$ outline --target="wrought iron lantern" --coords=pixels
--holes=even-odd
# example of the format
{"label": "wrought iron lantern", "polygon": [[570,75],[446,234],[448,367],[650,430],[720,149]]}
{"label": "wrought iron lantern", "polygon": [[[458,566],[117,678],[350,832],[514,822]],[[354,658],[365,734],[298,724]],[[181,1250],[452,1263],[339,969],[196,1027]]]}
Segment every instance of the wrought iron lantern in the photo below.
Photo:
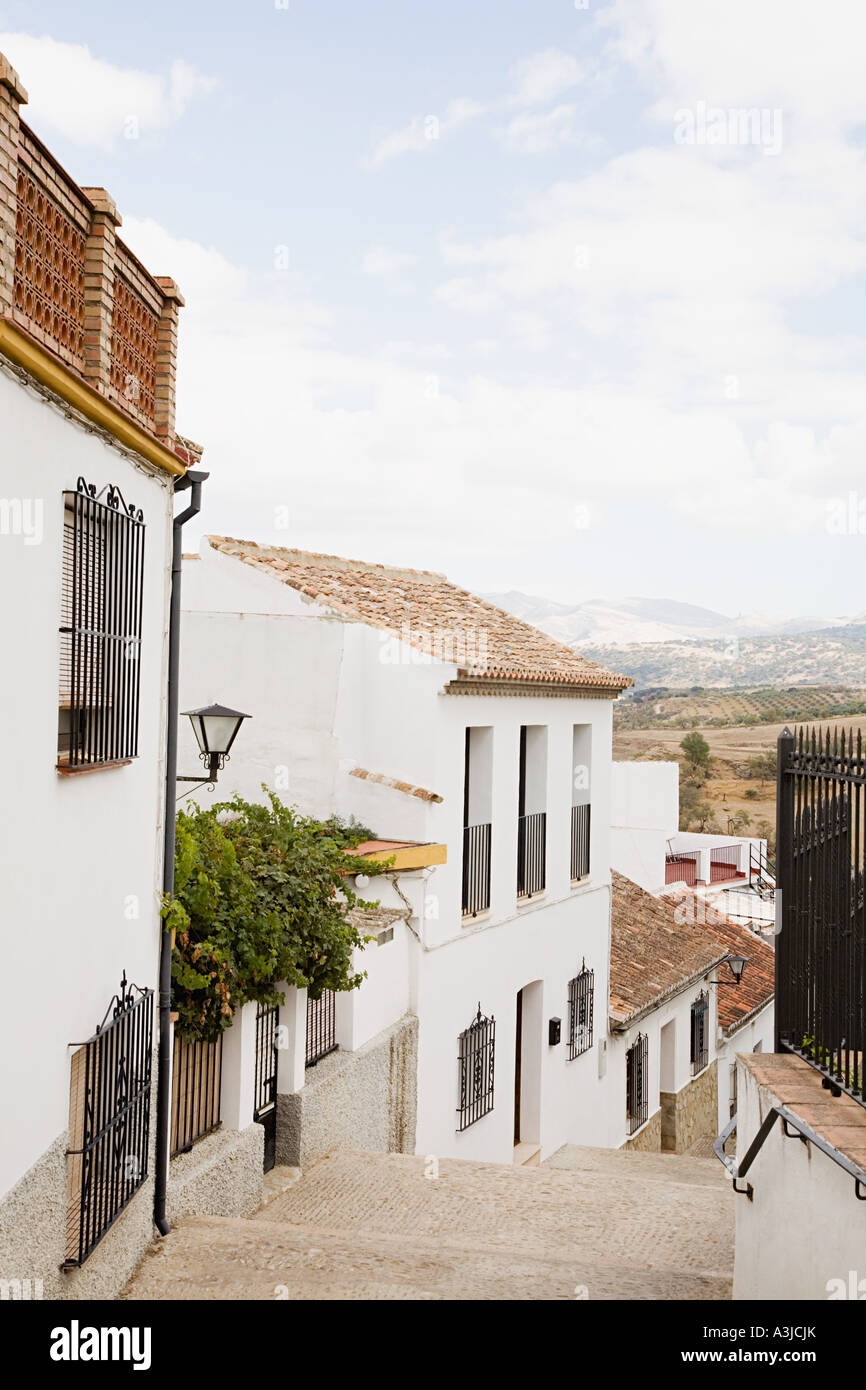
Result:
{"label": "wrought iron lantern", "polygon": [[745,967],[748,962],[748,958],[742,955],[727,955],[726,960],[732,975],[735,983],[738,985],[743,974]]}
{"label": "wrought iron lantern", "polygon": [[[208,780],[212,783],[217,780],[218,773],[229,759],[231,749],[243,721],[251,716],[218,704],[185,712],[185,717],[189,718],[200,750],[199,756],[208,770]],[[198,779],[183,777],[178,779],[185,781]]]}

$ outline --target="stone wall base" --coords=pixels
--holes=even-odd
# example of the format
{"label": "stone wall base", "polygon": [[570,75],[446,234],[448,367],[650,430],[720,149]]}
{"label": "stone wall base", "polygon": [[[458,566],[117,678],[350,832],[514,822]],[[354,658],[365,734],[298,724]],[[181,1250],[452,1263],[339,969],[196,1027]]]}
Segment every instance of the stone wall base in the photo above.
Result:
{"label": "stone wall base", "polygon": [[659,1109],[649,1119],[639,1133],[625,1141],[621,1149],[645,1152],[658,1152],[661,1147],[662,1113]]}
{"label": "stone wall base", "polygon": [[699,1139],[710,1137],[715,1138],[718,1112],[718,1096],[717,1059],[677,1093],[661,1092],[661,1147],[665,1152],[685,1153]]}
{"label": "stone wall base", "polygon": [[335,1148],[365,1149],[381,1152],[414,1153],[417,1103],[417,1058],[418,1018],[408,1014],[355,1052],[336,1052],[322,1059],[315,1068],[307,1069],[303,1090],[277,1097],[276,1164],[305,1167]]}
{"label": "stone wall base", "polygon": [[264,1128],[258,1124],[252,1124],[242,1131],[220,1129],[196,1143],[188,1153],[179,1155],[171,1160],[167,1197],[167,1215],[172,1224],[188,1216],[212,1215],[231,1217],[249,1217],[261,1206],[263,1191],[263,1156]]}
{"label": "stone wall base", "polygon": [[153,1223],[153,1151],[151,1147],[148,1179],[80,1268],[66,1271],[60,1268],[65,1257],[68,1135],[64,1132],[6,1195],[0,1206],[0,1297],[22,1297],[71,1300],[86,1299],[110,1300],[116,1297],[128,1282],[156,1232]]}

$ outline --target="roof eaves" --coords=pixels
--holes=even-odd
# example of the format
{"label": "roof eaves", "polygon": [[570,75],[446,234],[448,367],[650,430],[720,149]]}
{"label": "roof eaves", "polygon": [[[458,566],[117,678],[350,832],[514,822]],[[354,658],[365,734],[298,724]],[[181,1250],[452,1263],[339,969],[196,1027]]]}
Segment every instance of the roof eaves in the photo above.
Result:
{"label": "roof eaves", "polygon": [[615,1032],[624,1032],[666,1002],[691,988],[727,958],[727,950],[685,978],[671,986],[650,1001],[622,1019],[618,1019],[611,1013],[609,1017],[610,1031]]}

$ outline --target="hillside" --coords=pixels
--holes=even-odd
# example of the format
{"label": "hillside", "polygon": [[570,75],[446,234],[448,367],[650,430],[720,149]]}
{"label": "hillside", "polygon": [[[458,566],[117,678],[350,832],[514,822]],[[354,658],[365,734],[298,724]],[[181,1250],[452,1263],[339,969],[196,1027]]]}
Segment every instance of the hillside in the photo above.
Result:
{"label": "hillside", "polygon": [[866,623],[854,622],[827,629],[794,635],[776,635],[744,639],[581,645],[581,652],[611,668],[633,676],[637,688],[672,687],[683,689],[696,686],[717,688],[746,687],[831,686],[860,687],[866,674]]}
{"label": "hillside", "polygon": [[639,729],[676,729],[742,727],[786,722],[796,724],[866,714],[866,689],[837,687],[801,687],[783,688],[766,687],[753,689],[676,689],[648,688],[618,701],[614,708],[614,730]]}

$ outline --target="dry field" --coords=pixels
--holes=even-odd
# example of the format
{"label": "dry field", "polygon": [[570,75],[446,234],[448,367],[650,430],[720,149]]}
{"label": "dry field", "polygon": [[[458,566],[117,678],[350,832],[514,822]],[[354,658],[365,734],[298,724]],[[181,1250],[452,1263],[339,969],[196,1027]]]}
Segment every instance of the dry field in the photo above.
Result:
{"label": "dry field", "polygon": [[[775,783],[748,777],[748,759],[775,748],[776,741],[784,726],[780,723],[722,728],[701,726],[698,730],[708,742],[713,762],[701,796],[714,807],[716,825],[720,831],[727,831],[727,816],[744,810],[751,818],[750,832],[755,830],[760,819],[775,824]],[[614,731],[614,756],[617,760],[644,759],[677,759],[680,755],[679,745],[686,732],[681,729],[622,729]],[[866,717],[860,715],[847,718],[818,721],[805,727],[831,731],[836,727],[861,731],[866,741]],[[745,796],[747,789],[758,793],[756,799]]]}

